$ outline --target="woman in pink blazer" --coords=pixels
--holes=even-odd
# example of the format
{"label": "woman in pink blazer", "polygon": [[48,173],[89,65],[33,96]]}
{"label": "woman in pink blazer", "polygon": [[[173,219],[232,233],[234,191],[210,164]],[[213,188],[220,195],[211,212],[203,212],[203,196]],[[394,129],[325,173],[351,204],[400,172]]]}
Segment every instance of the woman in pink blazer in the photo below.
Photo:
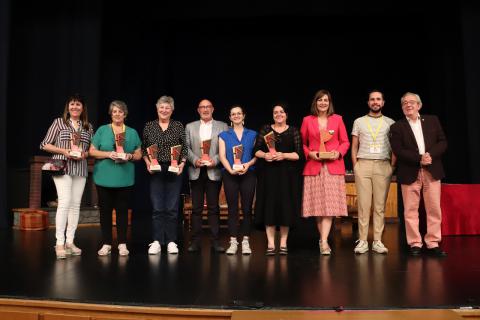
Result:
{"label": "woman in pink blazer", "polygon": [[[344,177],[345,173],[344,157],[350,146],[346,129],[341,116],[334,113],[331,95],[327,90],[321,90],[316,93],[311,106],[311,115],[304,117],[301,129],[303,144],[303,149],[307,160],[303,171],[304,179],[304,187],[302,209],[303,217],[315,216],[318,230],[320,234],[319,248],[322,255],[331,255],[331,250],[327,241],[334,216],[347,216],[346,194]],[[326,159],[326,154],[320,155],[321,151],[330,152],[330,158]],[[324,140],[325,151],[321,147],[321,140]]]}

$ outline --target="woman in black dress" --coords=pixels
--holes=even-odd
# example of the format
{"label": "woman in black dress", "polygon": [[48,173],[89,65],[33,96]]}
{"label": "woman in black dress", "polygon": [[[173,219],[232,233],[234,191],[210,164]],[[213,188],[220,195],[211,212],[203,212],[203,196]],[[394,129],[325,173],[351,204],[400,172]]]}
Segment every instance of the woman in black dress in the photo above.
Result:
{"label": "woman in black dress", "polygon": [[[255,207],[255,220],[257,224],[265,225],[267,238],[267,255],[275,255],[275,236],[277,225],[280,230],[280,254],[288,254],[287,241],[289,229],[300,213],[301,205],[302,176],[301,174],[302,166],[299,160],[303,158],[301,135],[298,129],[287,124],[288,113],[285,105],[274,105],[273,110],[273,124],[264,125],[259,132],[254,149],[255,155],[259,159],[257,167],[257,191]],[[266,141],[274,141],[274,149],[270,142],[268,147]]]}

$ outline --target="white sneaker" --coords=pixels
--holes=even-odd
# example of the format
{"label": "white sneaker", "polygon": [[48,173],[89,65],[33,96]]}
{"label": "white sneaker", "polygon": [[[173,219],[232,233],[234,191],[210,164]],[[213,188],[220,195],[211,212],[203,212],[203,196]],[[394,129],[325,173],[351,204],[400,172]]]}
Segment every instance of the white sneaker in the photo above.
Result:
{"label": "white sneaker", "polygon": [[119,255],[122,256],[128,256],[129,254],[129,250],[127,248],[126,244],[124,243],[118,245]]}
{"label": "white sneaker", "polygon": [[358,254],[362,254],[368,252],[369,250],[368,242],[364,240],[357,240],[356,242],[357,244],[354,250],[355,253]]}
{"label": "white sneaker", "polygon": [[176,243],[174,242],[169,242],[167,246],[167,252],[171,254],[178,254],[179,251]]}
{"label": "white sneaker", "polygon": [[63,245],[57,245],[54,247],[55,249],[57,259],[66,259],[66,254],[65,246]]}
{"label": "white sneaker", "polygon": [[97,253],[99,256],[105,256],[110,254],[111,252],[111,245],[104,244],[102,247]]}
{"label": "white sneaker", "polygon": [[158,241],[155,241],[149,244],[148,254],[153,255],[159,254],[161,251],[161,247]]}
{"label": "white sneaker", "polygon": [[79,248],[73,243],[67,243],[65,246],[66,253],[67,255],[80,256],[82,252],[83,251]]}
{"label": "white sneaker", "polygon": [[372,248],[373,251],[377,253],[384,254],[388,253],[388,250],[380,240],[375,240],[377,241],[373,241]]}
{"label": "white sneaker", "polygon": [[245,255],[250,255],[252,252],[251,247],[250,249],[249,241],[248,239],[244,239],[242,242],[242,254]]}
{"label": "white sneaker", "polygon": [[229,255],[235,255],[237,253],[238,249],[238,242],[235,238],[231,238],[230,241],[230,245],[228,249],[226,250],[226,254]]}

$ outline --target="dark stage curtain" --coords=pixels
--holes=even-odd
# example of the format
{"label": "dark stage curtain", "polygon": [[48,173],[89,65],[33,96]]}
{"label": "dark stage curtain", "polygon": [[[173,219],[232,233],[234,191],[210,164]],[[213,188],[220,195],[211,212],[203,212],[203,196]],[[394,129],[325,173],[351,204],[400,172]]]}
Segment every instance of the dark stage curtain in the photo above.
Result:
{"label": "dark stage curtain", "polygon": [[41,2],[25,0],[11,1],[10,19],[11,17],[10,42],[11,53],[9,59],[7,129],[9,139],[7,143],[8,183],[8,207],[28,207],[29,169],[29,159],[35,155],[48,155],[38,148],[54,118],[61,116],[67,97],[74,93],[81,93],[86,99],[90,120],[96,128],[99,83],[102,5],[102,1],[53,1]]}
{"label": "dark stage curtain", "polygon": [[468,142],[465,151],[460,153],[462,157],[467,156],[469,161],[468,174],[470,183],[480,183],[480,127],[479,123],[480,115],[480,41],[480,5],[477,3],[469,2],[462,7],[463,56],[465,77],[465,100],[466,118],[461,119],[459,126],[463,125],[467,128],[467,132],[466,136],[458,137],[460,139],[466,139]]}
{"label": "dark stage curtain", "polygon": [[[2,10],[2,15],[11,20],[10,37],[2,37],[2,53],[12,52],[8,61],[8,97],[8,110],[0,109],[6,113],[8,138],[6,150],[9,172],[9,206],[26,206],[23,190],[29,157],[40,153],[38,145],[53,118],[61,114],[66,96],[73,92],[80,92],[87,97],[90,118],[96,127],[109,121],[108,104],[115,99],[125,100],[129,107],[128,124],[141,132],[145,122],[156,117],[155,102],[163,94],[174,96],[176,104],[173,118],[185,123],[199,118],[195,106],[202,97],[210,98],[216,107],[214,117],[228,122],[227,108],[234,103],[244,104],[247,112],[246,126],[255,129],[271,121],[271,106],[278,100],[287,101],[290,107],[289,123],[299,127],[302,117],[309,113],[309,106],[316,89],[325,88],[332,92],[337,113],[342,114],[349,132],[355,118],[367,113],[366,94],[369,89],[376,88],[383,90],[386,98],[385,114],[396,120],[403,116],[400,105],[400,96],[407,91],[419,92],[425,104],[422,112],[439,115],[450,144],[444,159],[447,175],[445,182],[454,183],[480,182],[480,171],[477,166],[479,133],[478,119],[480,62],[478,6],[462,1],[452,1],[449,6],[433,7],[429,4],[399,5],[387,3],[370,6],[363,4],[347,8],[333,1],[307,5],[268,1],[254,5],[240,4],[233,11],[223,5],[205,3],[189,6],[174,2],[154,2],[124,3],[112,0],[94,1],[79,0],[51,2],[11,1],[11,10]],[[148,212],[148,176],[142,163],[137,163],[136,206]],[[346,156],[347,168],[351,168],[350,158]]]}
{"label": "dark stage curtain", "polygon": [[6,134],[7,112],[7,80],[8,68],[9,36],[9,15],[10,9],[9,4],[10,0],[0,0],[0,228],[4,228],[8,226],[8,221],[6,197],[7,177],[7,166],[6,159],[7,145]]}

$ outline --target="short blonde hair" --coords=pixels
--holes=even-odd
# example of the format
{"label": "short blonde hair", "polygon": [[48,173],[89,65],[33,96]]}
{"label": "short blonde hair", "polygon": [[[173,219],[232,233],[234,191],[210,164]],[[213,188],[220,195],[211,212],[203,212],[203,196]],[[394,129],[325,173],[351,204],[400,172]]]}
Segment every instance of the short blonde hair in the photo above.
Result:
{"label": "short blonde hair", "polygon": [[159,104],[165,103],[170,105],[173,111],[174,109],[174,99],[170,96],[169,96],[163,95],[165,96],[161,96],[157,101],[156,106],[158,107]]}

